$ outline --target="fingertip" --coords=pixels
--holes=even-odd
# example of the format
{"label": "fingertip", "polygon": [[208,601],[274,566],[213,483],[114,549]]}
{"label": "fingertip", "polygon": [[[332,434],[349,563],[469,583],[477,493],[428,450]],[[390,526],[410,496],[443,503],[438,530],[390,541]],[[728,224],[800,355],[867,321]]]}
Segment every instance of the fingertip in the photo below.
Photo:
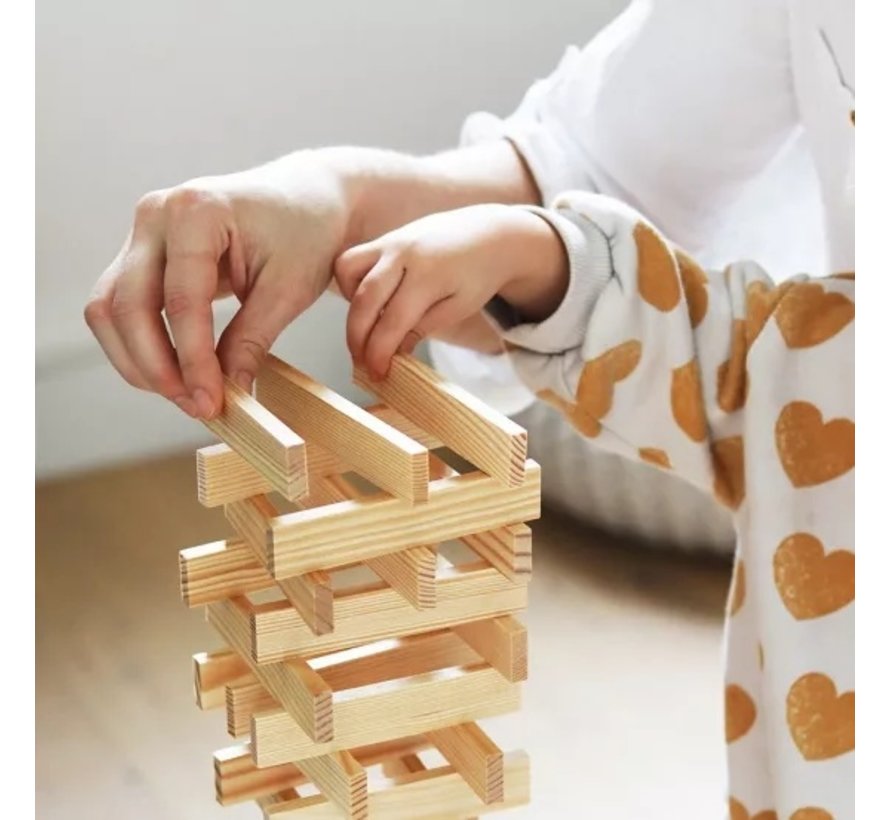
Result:
{"label": "fingertip", "polygon": [[196,407],[198,415],[203,419],[208,421],[214,419],[220,412],[222,403],[221,399],[215,400],[205,388],[197,388],[192,395],[192,399]]}

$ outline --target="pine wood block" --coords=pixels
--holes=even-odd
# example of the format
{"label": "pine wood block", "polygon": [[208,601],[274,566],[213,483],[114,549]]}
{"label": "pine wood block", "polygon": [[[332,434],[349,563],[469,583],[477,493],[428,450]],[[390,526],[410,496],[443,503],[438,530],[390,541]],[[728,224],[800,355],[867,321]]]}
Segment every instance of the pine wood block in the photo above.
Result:
{"label": "pine wood block", "polygon": [[527,433],[519,425],[498,413],[465,390],[444,380],[432,369],[410,356],[397,355],[392,359],[388,376],[383,381],[372,381],[363,369],[355,368],[353,378],[357,385],[376,395],[384,402],[430,432],[444,444],[486,473],[509,487],[523,484],[527,452]]}
{"label": "pine wood block", "polygon": [[333,741],[333,707],[331,690],[320,676],[301,658],[295,657],[279,663],[259,665],[252,660],[250,645],[250,632],[246,616],[248,607],[246,599],[241,598],[208,606],[206,611],[208,620],[228,643],[245,661],[256,678],[282,705],[286,711],[308,736],[319,742]]}
{"label": "pine wood block", "polygon": [[273,356],[268,356],[257,378],[257,396],[264,406],[302,437],[320,445],[378,487],[410,502],[425,501],[428,495],[429,461],[427,448],[310,377]]}
{"label": "pine wood block", "polygon": [[[414,546],[402,551],[378,556],[365,562],[368,567],[418,609],[427,609],[435,607],[437,598],[436,593],[436,571],[437,557],[434,548],[429,546]],[[325,495],[325,503],[334,503],[349,499],[359,499],[364,496],[342,476],[327,476],[320,479],[314,483],[319,489],[319,493]]]}
{"label": "pine wood block", "polygon": [[[532,531],[526,524],[517,523],[487,531],[461,536],[460,540],[503,573],[507,577],[512,580],[526,582],[530,580],[532,565]],[[430,467],[434,475],[443,478],[458,475],[456,471],[436,455],[430,455]]]}
{"label": "pine wood block", "polygon": [[253,713],[281,708],[280,704],[258,680],[249,673],[225,686],[225,702],[227,722],[227,729],[230,735],[237,738],[250,734],[250,721]]}
{"label": "pine wood block", "polygon": [[[504,758],[504,798],[502,802],[487,805],[483,803],[459,773],[451,766],[436,768],[392,778],[379,790],[369,794],[369,816],[398,820],[445,820],[449,818],[466,818],[527,804],[530,796],[529,767],[528,757],[522,752],[510,752]],[[341,816],[338,807],[319,795],[273,805],[264,810],[267,820],[336,820]]]}
{"label": "pine wood block", "polygon": [[[334,693],[375,686],[392,680],[425,674],[447,668],[480,663],[480,655],[449,629],[435,633],[411,636],[397,640],[385,641],[332,654],[317,660],[312,666]],[[255,713],[280,708],[279,704],[250,673],[226,685],[227,722],[230,734],[236,737],[248,733],[251,718]]]}
{"label": "pine wood block", "polygon": [[248,665],[237,654],[227,650],[196,653],[192,658],[195,701],[200,709],[205,710],[222,706],[225,702],[227,684],[242,676],[249,671]]}
{"label": "pine wood block", "polygon": [[353,689],[345,699],[334,698],[335,739],[327,742],[315,742],[283,708],[253,715],[251,735],[255,763],[261,767],[296,761],[340,750],[422,733],[455,724],[510,712],[520,708],[520,685],[509,682],[487,664],[469,668],[441,670],[372,687],[369,695]]}
{"label": "pine wood block", "polygon": [[[223,806],[250,800],[274,796],[284,791],[301,787],[310,781],[305,772],[294,764],[287,763],[271,767],[259,768],[254,765],[250,743],[240,743],[215,752],[213,757],[217,799]],[[428,738],[419,735],[353,749],[352,754],[359,764],[366,768],[402,756],[412,755],[431,746]]]}
{"label": "pine wood block", "polygon": [[410,754],[404,756],[391,758],[383,762],[382,766],[383,774],[390,778],[426,770],[426,767],[417,754]]}
{"label": "pine wood block", "polygon": [[[334,630],[333,593],[330,576],[323,570],[315,570],[304,574],[277,580],[277,584],[285,596],[316,634],[325,634]],[[263,562],[266,556],[266,535],[271,520],[278,514],[266,496],[262,495],[224,505],[226,517],[252,550],[258,561]]]}
{"label": "pine wood block", "polygon": [[204,422],[207,427],[239,454],[270,482],[272,486],[288,499],[296,500],[307,491],[307,472],[306,455],[303,440],[248,393],[226,377],[223,407],[219,416],[212,420]]}
{"label": "pine wood block", "polygon": [[[202,448],[197,451],[198,499],[205,507],[213,507],[276,490],[273,484],[225,443]],[[437,439],[390,408],[381,405],[366,408],[369,414],[427,448],[435,448],[442,445]],[[307,471],[311,476],[338,474],[349,470],[348,464],[312,442],[306,442]],[[310,482],[308,499],[312,497],[312,487]]]}
{"label": "pine wood block", "polygon": [[301,768],[323,795],[343,813],[350,820],[365,820],[368,816],[368,782],[366,770],[353,756],[350,752],[344,750],[301,761]]}
{"label": "pine wood block", "polygon": [[245,613],[251,638],[252,657],[261,664],[279,661],[293,654],[312,657],[379,640],[432,631],[458,623],[517,612],[528,607],[528,587],[511,582],[495,569],[481,562],[455,567],[443,572],[437,582],[437,604],[435,608],[418,610],[400,594],[382,582],[334,592],[334,619],[337,627],[332,634],[315,635],[287,602],[272,602],[250,606]]}
{"label": "pine wood block", "polygon": [[180,576],[180,593],[183,601],[190,607],[200,606],[220,599],[242,595],[274,586],[274,580],[256,558],[252,549],[241,538],[234,538],[224,541],[218,541],[181,550],[179,554]]}
{"label": "pine wood block", "polygon": [[413,505],[382,493],[356,500],[346,501],[282,515],[272,519],[266,532],[269,568],[275,578],[285,578],[316,570],[355,563],[420,544],[435,544],[470,533],[479,532],[540,517],[540,469],[534,461],[528,461],[524,483],[506,488],[495,479],[478,472],[450,477],[431,482],[429,501],[422,505]]}
{"label": "pine wood block", "polygon": [[514,682],[527,680],[528,671],[528,644],[526,627],[510,614],[500,617],[455,625],[454,631],[508,680]]}
{"label": "pine wood block", "polygon": [[475,722],[468,722],[428,732],[428,737],[452,766],[456,769],[485,804],[489,804],[501,801],[504,797],[504,756],[501,750]]}

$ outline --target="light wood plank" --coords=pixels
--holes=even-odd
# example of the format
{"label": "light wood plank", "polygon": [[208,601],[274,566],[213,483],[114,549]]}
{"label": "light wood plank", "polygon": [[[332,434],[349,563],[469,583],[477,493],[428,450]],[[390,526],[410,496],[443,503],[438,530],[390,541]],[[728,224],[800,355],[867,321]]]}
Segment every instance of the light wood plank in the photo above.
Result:
{"label": "light wood plank", "polygon": [[438,480],[431,483],[429,502],[414,506],[385,494],[313,508],[272,518],[265,543],[271,544],[269,569],[276,578],[284,578],[319,569],[351,564],[420,544],[440,543],[466,534],[538,518],[540,514],[540,468],[529,460],[524,483],[515,487],[505,487],[495,479],[478,472]]}
{"label": "light wood plank", "polygon": [[219,416],[212,420],[204,420],[205,425],[249,463],[270,482],[272,486],[288,499],[296,500],[308,490],[306,454],[303,439],[259,403],[254,397],[226,377],[223,407]]}
{"label": "light wood plank", "polygon": [[212,652],[203,652],[192,655],[194,690],[196,703],[200,709],[205,710],[222,706],[225,701],[225,689],[228,684],[242,676],[250,670],[247,664],[235,653],[228,650],[221,650]]}
{"label": "light wood plank", "polygon": [[227,730],[232,737],[242,737],[250,733],[251,718],[254,713],[281,708],[281,704],[274,697],[252,674],[252,672],[232,682],[225,686],[225,701],[227,724]]}
{"label": "light wood plank", "polygon": [[383,774],[387,777],[392,778],[407,774],[418,772],[426,770],[426,767],[417,754],[410,754],[401,757],[391,758],[382,763]]}
{"label": "light wood plank", "polygon": [[447,446],[479,468],[507,486],[518,486],[523,483],[526,466],[527,434],[519,425],[497,412],[462,388],[445,381],[436,372],[413,357],[398,355],[392,358],[388,377],[381,381],[372,381],[364,370],[356,368],[353,375],[354,382],[429,431]]}
{"label": "light wood plank", "polygon": [[428,732],[429,738],[451,765],[456,769],[485,804],[489,804],[501,801],[504,797],[504,756],[501,750],[475,722],[468,722]]}
{"label": "light wood plank", "polygon": [[526,680],[528,675],[528,641],[526,627],[510,614],[500,617],[455,625],[454,631],[508,680],[515,682]]}
{"label": "light wood plank", "polygon": [[249,603],[245,598],[241,598],[210,604],[206,610],[208,620],[228,643],[247,663],[254,675],[281,704],[307,735],[319,742],[328,742],[334,739],[332,692],[321,677],[301,658],[294,657],[279,663],[260,665],[255,663],[252,658],[248,617]]}
{"label": "light wood plank", "polygon": [[[250,744],[240,743],[215,752],[213,757],[217,798],[223,806],[277,794],[288,788],[299,788],[310,781],[301,768],[289,763],[271,767],[259,768],[254,764]],[[430,747],[430,741],[426,736],[418,735],[352,749],[353,755],[360,765],[367,768],[393,759],[414,754]]]}
{"label": "light wood plank", "polygon": [[[402,595],[417,609],[429,609],[435,607],[437,598],[436,591],[436,570],[437,558],[434,548],[430,546],[414,546],[402,551],[377,556],[366,561],[366,565],[382,579]],[[315,483],[326,498],[325,503],[334,503],[349,499],[359,499],[365,496],[342,476],[333,475],[317,479]]]}
{"label": "light wood plank", "polygon": [[301,760],[300,767],[322,794],[350,820],[365,820],[368,816],[368,783],[367,774],[364,768],[349,751],[343,750],[312,758]]}
{"label": "light wood plank", "polygon": [[[388,820],[445,820],[449,818],[465,818],[527,804],[530,798],[530,773],[528,757],[524,752],[510,752],[504,758],[504,798],[502,802],[487,805],[483,804],[473,790],[452,766],[442,767],[404,775],[391,779],[387,786],[369,794],[369,809],[371,816],[388,818]],[[270,806],[264,811],[266,820],[337,820],[340,816],[338,807],[319,795]]]}
{"label": "light wood plank", "polygon": [[532,530],[526,524],[518,523],[475,534],[462,536],[460,540],[511,580],[528,583],[531,579],[532,565]]}
{"label": "light wood plank", "polygon": [[521,611],[528,606],[528,585],[513,583],[492,567],[480,563],[454,568],[437,580],[437,606],[433,609],[418,610],[401,595],[384,584],[375,584],[334,593],[335,632],[324,635],[315,635],[287,602],[272,602],[251,607],[250,618],[254,658],[261,664],[278,661],[295,654],[312,657],[379,640],[435,630],[454,624]]}
{"label": "light wood plank", "polygon": [[282,709],[259,713],[253,716],[251,738],[256,765],[262,767],[300,760],[336,751],[421,733],[459,723],[511,712],[520,707],[520,684],[509,683],[494,668],[484,666],[462,670],[442,670],[417,677],[391,682],[378,688],[370,687],[371,694],[364,695],[362,690],[350,690],[346,699],[335,698],[334,709],[335,739],[327,742],[314,742],[288,712]]}
{"label": "light wood plank", "polygon": [[[287,599],[316,634],[332,633],[334,624],[333,593],[330,576],[322,569],[284,579],[277,579],[277,584]],[[267,534],[272,520],[278,513],[266,496],[260,495],[225,505],[224,510],[228,520],[251,549],[259,562],[266,562],[268,558]]]}
{"label": "light wood plank", "polygon": [[[253,496],[274,491],[272,483],[227,445],[223,443],[202,448],[197,451],[198,497],[201,504],[207,507],[214,507]],[[418,426],[384,404],[367,408],[367,412],[427,448],[438,448],[442,443]],[[307,441],[306,446],[308,474],[312,476],[338,474],[349,470],[348,464],[322,448]],[[312,497],[312,487],[310,482],[308,499]]]}
{"label": "light wood plank", "polygon": [[337,457],[378,487],[413,503],[423,501],[428,497],[429,461],[427,448],[310,377],[273,356],[268,356],[257,377],[257,396],[264,406],[302,437],[319,445]]}
{"label": "light wood plank", "polygon": [[182,600],[190,607],[201,606],[216,600],[243,595],[275,586],[275,581],[256,558],[253,551],[242,538],[235,538],[224,541],[218,541],[181,550],[179,554],[180,578],[180,592]]}

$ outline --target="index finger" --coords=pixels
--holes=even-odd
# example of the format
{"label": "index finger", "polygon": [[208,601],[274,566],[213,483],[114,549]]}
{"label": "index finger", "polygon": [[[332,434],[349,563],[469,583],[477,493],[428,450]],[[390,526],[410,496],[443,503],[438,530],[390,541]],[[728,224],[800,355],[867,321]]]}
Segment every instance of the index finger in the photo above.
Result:
{"label": "index finger", "polygon": [[226,248],[219,240],[219,233],[200,219],[187,218],[174,221],[168,230],[166,267],[164,279],[164,306],[184,383],[202,415],[207,418],[216,414],[221,407],[223,392],[222,372],[215,350],[212,303],[217,291],[219,275],[219,261]]}

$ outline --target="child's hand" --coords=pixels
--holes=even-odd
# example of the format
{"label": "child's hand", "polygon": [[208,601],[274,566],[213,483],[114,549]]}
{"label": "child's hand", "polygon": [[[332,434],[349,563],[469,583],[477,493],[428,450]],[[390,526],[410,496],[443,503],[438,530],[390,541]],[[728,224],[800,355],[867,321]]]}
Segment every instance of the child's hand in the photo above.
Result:
{"label": "child's hand", "polygon": [[371,241],[347,250],[335,262],[335,276],[341,293],[351,302],[347,323],[347,342],[354,361],[366,367],[372,376],[381,377],[388,372],[390,359],[397,352],[410,352],[422,338],[439,333],[477,313],[498,293],[528,320],[541,320],[554,311],[563,297],[568,282],[568,265],[561,239],[543,218],[525,209],[499,205],[481,205],[430,215]]}

